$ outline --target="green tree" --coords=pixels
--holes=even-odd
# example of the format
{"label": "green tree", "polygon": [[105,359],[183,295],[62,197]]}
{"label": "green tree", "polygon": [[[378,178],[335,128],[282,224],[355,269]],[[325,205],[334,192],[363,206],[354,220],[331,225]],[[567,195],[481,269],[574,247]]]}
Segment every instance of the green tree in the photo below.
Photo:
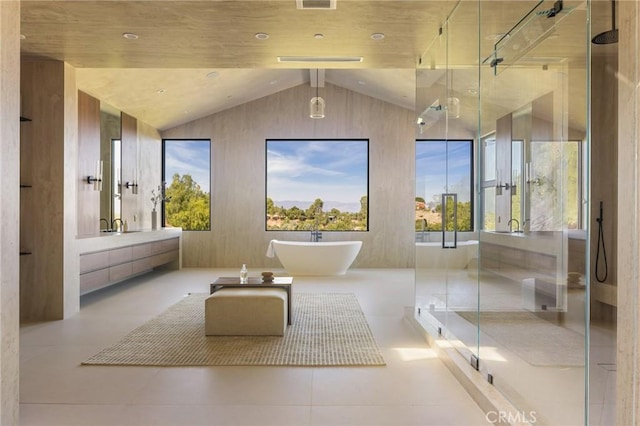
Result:
{"label": "green tree", "polygon": [[306,216],[309,218],[315,218],[316,214],[320,214],[322,213],[323,205],[323,201],[319,198],[317,198],[309,207],[306,211]]}
{"label": "green tree", "polygon": [[180,175],[176,173],[173,175],[171,184],[167,188],[165,193],[167,200],[165,203],[165,219],[167,226],[180,227],[184,230],[206,230],[210,229],[210,198],[209,193],[204,192],[189,174]]}
{"label": "green tree", "polygon": [[277,212],[277,208],[274,204],[273,200],[269,197],[267,197],[266,202],[266,210],[268,215],[275,215]]}

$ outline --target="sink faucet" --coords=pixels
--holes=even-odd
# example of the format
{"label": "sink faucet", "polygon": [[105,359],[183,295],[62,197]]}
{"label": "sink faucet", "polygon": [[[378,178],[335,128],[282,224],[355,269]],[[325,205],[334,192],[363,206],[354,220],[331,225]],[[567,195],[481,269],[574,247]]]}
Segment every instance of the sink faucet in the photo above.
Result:
{"label": "sink faucet", "polygon": [[517,226],[515,233],[516,232],[520,232],[519,223],[519,222],[517,219],[513,218],[509,220],[507,224],[509,226],[510,230],[510,232],[514,232],[512,228],[512,222],[515,222]]}
{"label": "sink faucet", "polygon": [[318,231],[317,228],[316,229],[311,231],[311,242],[317,242],[322,239],[322,232]]}
{"label": "sink faucet", "polygon": [[[117,218],[112,221],[112,230],[118,232],[118,228],[119,229],[122,229],[123,223],[121,219],[119,218]],[[119,228],[117,222],[119,221],[120,223],[120,228]]]}
{"label": "sink faucet", "polygon": [[106,225],[104,230],[107,232],[110,231],[109,222],[106,218],[101,218],[100,221],[100,226],[104,220]]}
{"label": "sink faucet", "polygon": [[322,214],[322,206],[317,206],[319,207],[316,207],[315,215],[314,220],[315,218],[314,224],[311,229],[311,242],[317,242],[322,239],[322,232],[319,231],[319,215]]}

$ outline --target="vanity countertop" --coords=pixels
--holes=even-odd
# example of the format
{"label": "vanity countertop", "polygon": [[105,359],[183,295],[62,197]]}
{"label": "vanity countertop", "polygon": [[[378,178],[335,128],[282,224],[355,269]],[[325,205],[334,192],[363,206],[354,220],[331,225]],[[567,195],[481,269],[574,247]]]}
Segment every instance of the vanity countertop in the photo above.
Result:
{"label": "vanity countertop", "polygon": [[102,233],[92,236],[81,237],[76,240],[78,245],[78,252],[82,254],[139,244],[162,240],[170,238],[181,237],[182,233],[182,228],[160,228],[155,230],[147,229],[149,230],[132,231],[121,233]]}
{"label": "vanity countertop", "polygon": [[480,236],[480,241],[505,246],[511,247],[522,250],[540,253],[555,255],[561,254],[566,242],[567,234],[562,231],[545,231],[517,233],[510,233],[483,231]]}

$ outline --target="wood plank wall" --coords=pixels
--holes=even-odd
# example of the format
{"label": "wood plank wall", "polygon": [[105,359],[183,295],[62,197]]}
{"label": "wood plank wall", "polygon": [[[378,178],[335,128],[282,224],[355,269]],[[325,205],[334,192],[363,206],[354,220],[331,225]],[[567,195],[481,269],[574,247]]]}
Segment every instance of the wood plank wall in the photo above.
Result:
{"label": "wood plank wall", "polygon": [[[84,92],[78,91],[78,178],[80,184],[78,190],[78,236],[84,236],[96,234],[99,230],[100,222],[100,198],[101,192],[94,190],[94,185],[86,184],[87,176],[96,176],[96,161],[100,159],[100,101]],[[103,191],[108,191],[108,182],[104,182]],[[103,173],[108,174],[108,164],[106,164]]]}
{"label": "wood plank wall", "polygon": [[21,258],[21,295],[20,314],[23,321],[62,319],[65,314],[75,313],[79,304],[79,298],[72,296],[77,293],[78,279],[74,277],[73,264],[78,263],[71,244],[77,232],[77,198],[76,193],[78,181],[77,171],[77,93],[74,69],[59,61],[37,60],[24,60],[21,69],[21,86],[23,114],[32,119],[28,126],[22,126],[21,145],[21,180],[32,187],[23,191],[21,203],[21,249],[33,253]]}
{"label": "wood plank wall", "polygon": [[309,241],[309,234],[296,232],[265,232],[265,139],[282,138],[366,138],[370,139],[369,176],[370,232],[324,232],[323,241],[362,240],[364,245],[353,267],[406,268],[414,265],[415,129],[415,112],[328,84],[319,94],[326,100],[326,117],[317,121],[308,117],[309,101],[314,94],[310,86],[302,85],[195,121],[163,132],[162,138],[210,138],[212,142],[212,231],[184,232],[183,237],[183,266],[198,267],[239,267],[244,262],[250,267],[279,267],[279,261],[264,257],[270,239]]}

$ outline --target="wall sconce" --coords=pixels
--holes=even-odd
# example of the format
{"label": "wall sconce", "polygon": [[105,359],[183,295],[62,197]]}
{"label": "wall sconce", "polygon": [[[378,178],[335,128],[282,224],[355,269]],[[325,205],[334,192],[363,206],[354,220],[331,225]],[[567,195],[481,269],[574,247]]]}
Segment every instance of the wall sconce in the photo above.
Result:
{"label": "wall sconce", "polygon": [[91,175],[87,176],[86,181],[87,184],[93,184],[94,188],[93,187],[94,191],[102,191],[103,166],[103,162],[100,160],[96,160],[95,173],[92,177]]}
{"label": "wall sconce", "polygon": [[132,190],[132,194],[137,195],[138,193],[138,184],[134,182],[129,182],[128,180],[125,184],[125,188],[129,189],[130,187]]}
{"label": "wall sconce", "polygon": [[511,195],[515,195],[516,186],[510,184],[506,182],[504,184],[500,184],[500,182],[497,182],[496,187],[496,195],[502,195],[502,189],[508,190],[512,189],[512,191],[513,191]]}
{"label": "wall sconce", "polygon": [[138,185],[137,170],[133,168],[132,173],[132,181],[129,181],[125,182],[125,188],[127,189],[131,188],[133,196],[138,194]]}

